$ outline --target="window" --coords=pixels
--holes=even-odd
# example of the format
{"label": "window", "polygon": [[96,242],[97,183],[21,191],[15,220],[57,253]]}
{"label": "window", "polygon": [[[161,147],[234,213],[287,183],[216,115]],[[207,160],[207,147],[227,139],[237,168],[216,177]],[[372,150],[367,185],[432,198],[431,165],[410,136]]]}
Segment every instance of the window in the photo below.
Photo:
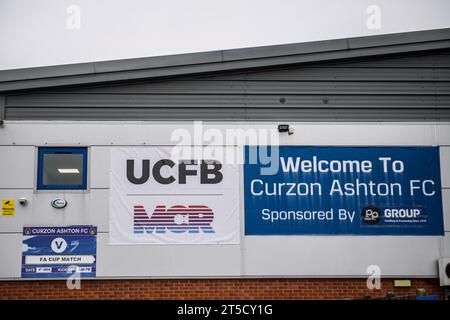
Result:
{"label": "window", "polygon": [[73,148],[65,147],[40,147],[38,150],[38,164],[37,189],[47,189],[51,190],[66,189],[86,189],[87,172],[87,149],[78,147]]}

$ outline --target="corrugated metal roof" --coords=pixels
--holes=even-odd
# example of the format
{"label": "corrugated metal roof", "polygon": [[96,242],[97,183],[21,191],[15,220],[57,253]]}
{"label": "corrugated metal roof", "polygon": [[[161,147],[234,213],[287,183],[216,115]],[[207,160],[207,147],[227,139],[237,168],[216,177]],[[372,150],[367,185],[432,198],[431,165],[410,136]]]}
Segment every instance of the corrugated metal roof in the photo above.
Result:
{"label": "corrugated metal roof", "polygon": [[74,64],[0,71],[0,92],[71,85],[100,83],[140,79],[146,79],[234,70],[287,65],[292,64],[362,57],[450,48],[450,28],[442,29],[391,34],[291,44],[216,51],[175,55]]}

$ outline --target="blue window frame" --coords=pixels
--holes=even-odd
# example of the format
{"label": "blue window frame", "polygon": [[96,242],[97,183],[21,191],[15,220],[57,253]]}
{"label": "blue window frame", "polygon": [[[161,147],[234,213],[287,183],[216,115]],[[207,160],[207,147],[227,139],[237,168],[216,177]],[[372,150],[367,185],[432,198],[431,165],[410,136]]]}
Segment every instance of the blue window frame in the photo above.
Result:
{"label": "blue window frame", "polygon": [[37,185],[37,189],[50,190],[62,190],[87,189],[87,148],[83,147],[38,147],[38,162]]}

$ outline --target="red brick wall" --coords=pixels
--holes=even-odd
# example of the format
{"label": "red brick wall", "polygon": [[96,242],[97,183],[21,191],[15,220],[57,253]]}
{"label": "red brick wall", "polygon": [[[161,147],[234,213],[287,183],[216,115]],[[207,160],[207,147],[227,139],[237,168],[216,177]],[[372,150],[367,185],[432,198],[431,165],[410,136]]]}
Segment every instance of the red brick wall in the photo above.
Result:
{"label": "red brick wall", "polygon": [[68,290],[65,281],[57,280],[23,281],[0,281],[0,299],[361,299],[365,294],[374,297],[383,297],[389,292],[394,292],[397,297],[409,295],[414,295],[417,288],[424,288],[427,294],[438,294],[443,298],[443,291],[439,286],[439,279],[412,279],[411,288],[394,288],[394,281],[390,279],[381,280],[382,290],[367,290],[365,279],[202,279],[199,280],[81,280],[81,290]]}

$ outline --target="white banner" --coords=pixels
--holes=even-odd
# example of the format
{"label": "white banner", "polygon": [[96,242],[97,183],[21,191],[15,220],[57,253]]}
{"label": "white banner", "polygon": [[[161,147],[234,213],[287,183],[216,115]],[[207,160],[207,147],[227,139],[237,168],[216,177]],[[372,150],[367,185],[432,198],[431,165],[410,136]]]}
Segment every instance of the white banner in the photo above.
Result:
{"label": "white banner", "polygon": [[31,264],[32,265],[45,265],[66,264],[93,264],[95,261],[95,257],[92,255],[26,255],[25,258],[25,264],[27,265]]}
{"label": "white banner", "polygon": [[[180,156],[178,160],[176,147],[116,147],[111,149],[110,194],[110,244],[223,244],[239,244],[239,174],[237,165],[224,163],[223,159],[215,159],[211,156]],[[235,152],[235,148],[221,148],[223,153]]]}

